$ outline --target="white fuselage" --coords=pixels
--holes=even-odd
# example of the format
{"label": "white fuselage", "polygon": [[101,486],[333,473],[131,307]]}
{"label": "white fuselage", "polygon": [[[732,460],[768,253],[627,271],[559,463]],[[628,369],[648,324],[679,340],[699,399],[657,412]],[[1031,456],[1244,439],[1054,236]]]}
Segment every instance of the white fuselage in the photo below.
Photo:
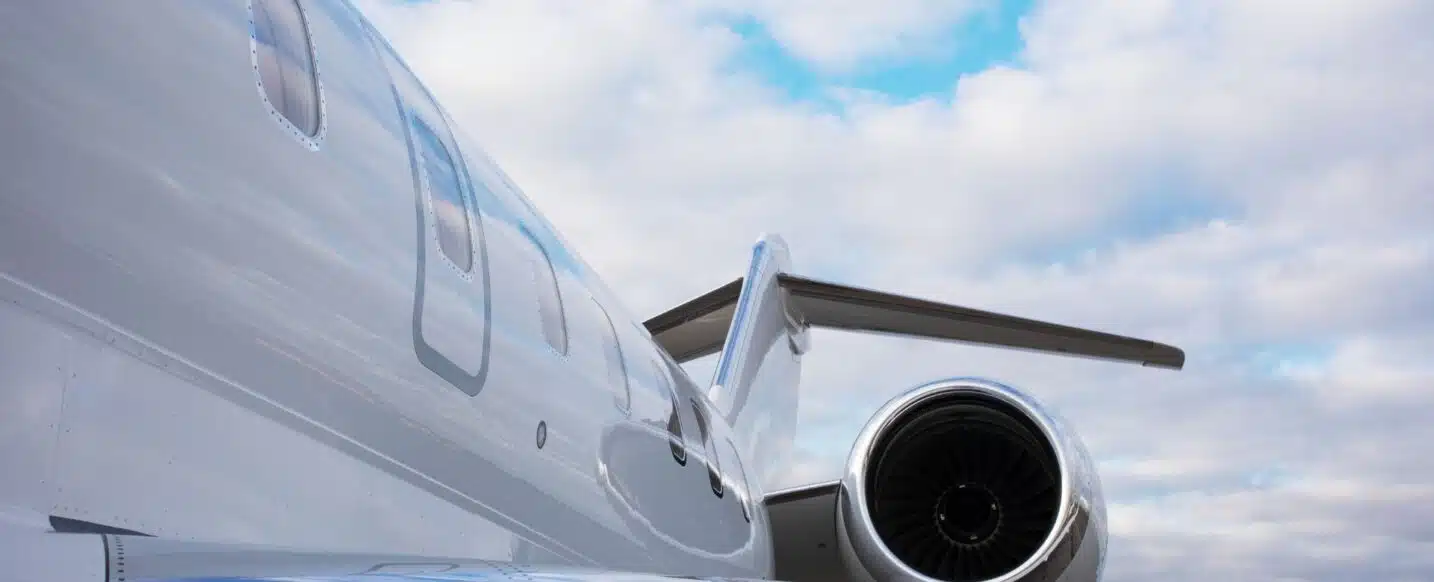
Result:
{"label": "white fuselage", "polygon": [[773,549],[765,510],[727,423],[698,388],[479,148],[465,136],[355,8],[340,0],[303,1],[317,82],[317,131],[283,117],[280,93],[262,84],[273,54],[246,1],[19,2],[0,7],[0,109],[6,146],[0,160],[0,504],[13,519],[58,517],[168,538],[248,542],[319,549],[441,555],[695,575],[770,577]]}

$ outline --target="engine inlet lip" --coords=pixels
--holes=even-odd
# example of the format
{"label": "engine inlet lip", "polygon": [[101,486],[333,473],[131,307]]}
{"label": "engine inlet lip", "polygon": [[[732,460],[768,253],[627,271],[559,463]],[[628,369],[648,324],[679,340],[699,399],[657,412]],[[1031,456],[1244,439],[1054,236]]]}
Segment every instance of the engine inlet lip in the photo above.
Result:
{"label": "engine inlet lip", "polygon": [[881,422],[871,423],[858,435],[847,461],[839,492],[838,521],[860,532],[848,541],[856,557],[876,580],[910,580],[938,582],[907,565],[888,548],[877,531],[868,509],[867,475],[873,455],[892,428],[910,412],[933,400],[968,394],[990,398],[1010,406],[1027,415],[1048,443],[1054,456],[1060,482],[1057,513],[1052,527],[1036,550],[1014,570],[982,582],[1011,582],[1020,579],[1040,566],[1060,542],[1073,510],[1071,469],[1068,465],[1066,443],[1062,441],[1054,421],[1034,399],[1011,387],[983,378],[962,377],[939,380],[922,385],[889,401],[875,415]]}

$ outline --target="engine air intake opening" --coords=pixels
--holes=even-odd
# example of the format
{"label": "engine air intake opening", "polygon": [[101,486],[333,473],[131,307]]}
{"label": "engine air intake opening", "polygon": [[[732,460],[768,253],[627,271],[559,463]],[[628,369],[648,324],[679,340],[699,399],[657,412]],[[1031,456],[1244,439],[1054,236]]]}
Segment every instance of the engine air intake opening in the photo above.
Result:
{"label": "engine air intake opening", "polygon": [[898,427],[879,439],[871,454],[875,464],[866,477],[868,512],[884,545],[907,566],[931,578],[960,582],[986,580],[1010,572],[1034,554],[1053,528],[1059,508],[1060,472],[1054,449],[1029,417],[1009,404],[982,394],[958,393],[934,399],[902,415],[892,426]]}

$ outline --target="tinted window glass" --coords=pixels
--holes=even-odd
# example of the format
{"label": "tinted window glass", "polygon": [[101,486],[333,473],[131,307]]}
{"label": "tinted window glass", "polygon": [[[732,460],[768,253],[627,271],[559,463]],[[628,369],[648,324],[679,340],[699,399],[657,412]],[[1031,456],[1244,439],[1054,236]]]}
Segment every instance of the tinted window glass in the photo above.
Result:
{"label": "tinted window glass", "polygon": [[629,410],[631,397],[629,382],[620,344],[616,333],[616,329],[606,311],[594,299],[594,305],[602,312],[606,335],[603,344],[604,356],[607,364],[609,384],[615,392],[615,397],[618,407],[624,411]]}
{"label": "tinted window glass", "polygon": [[751,510],[749,506],[751,495],[750,485],[747,481],[747,477],[741,461],[741,455],[735,446],[730,439],[726,442],[731,453],[738,473],[739,501],[744,518],[747,522],[751,522]]}
{"label": "tinted window glass", "polygon": [[416,117],[413,124],[415,144],[420,151],[440,248],[449,261],[465,273],[472,269],[472,249],[468,207],[462,189],[462,183],[452,157],[432,129]]}
{"label": "tinted window glass", "polygon": [[667,398],[671,406],[666,426],[669,436],[669,443],[671,454],[679,464],[685,465],[687,461],[687,456],[683,440],[679,404],[675,392],[663,366],[655,361],[651,361],[655,380],[658,384],[659,391]]}
{"label": "tinted window glass", "polygon": [[561,354],[567,354],[567,332],[560,292],[553,267],[544,247],[528,229],[523,228],[523,232],[538,250],[538,257],[532,263],[538,296],[538,302],[543,334],[548,343]]}
{"label": "tinted window glass", "polygon": [[255,64],[263,92],[271,107],[305,136],[312,137],[319,132],[321,113],[319,87],[307,23],[298,0],[253,0],[251,4],[254,42]]}
{"label": "tinted window glass", "polygon": [[719,458],[713,442],[704,407],[693,399],[690,403],[696,420],[698,431],[706,453],[710,487],[716,496],[721,497],[724,493],[724,485],[721,478]]}

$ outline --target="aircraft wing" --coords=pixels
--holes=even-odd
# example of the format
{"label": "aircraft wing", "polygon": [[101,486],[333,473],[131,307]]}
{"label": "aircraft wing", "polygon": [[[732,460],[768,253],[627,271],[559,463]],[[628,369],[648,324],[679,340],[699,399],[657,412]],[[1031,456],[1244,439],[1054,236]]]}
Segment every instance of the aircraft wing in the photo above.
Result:
{"label": "aircraft wing", "polygon": [[141,536],[85,533],[62,534],[8,527],[0,521],[0,573],[5,580],[44,580],[56,582],[173,582],[223,579],[228,582],[256,582],[282,579],[293,582],[385,581],[393,582],[442,580],[460,582],[665,582],[698,578],[550,566],[531,566],[507,562],[428,556],[316,552],[266,546],[183,541]]}
{"label": "aircraft wing", "polygon": [[[822,281],[784,273],[777,276],[778,284],[785,290],[790,313],[800,324],[862,332],[884,333],[1137,363],[1147,366],[1180,369],[1186,356],[1176,347],[1144,340]],[[743,282],[740,278],[645,321],[645,325],[656,340],[680,363],[708,355],[721,350],[733,317]]]}

